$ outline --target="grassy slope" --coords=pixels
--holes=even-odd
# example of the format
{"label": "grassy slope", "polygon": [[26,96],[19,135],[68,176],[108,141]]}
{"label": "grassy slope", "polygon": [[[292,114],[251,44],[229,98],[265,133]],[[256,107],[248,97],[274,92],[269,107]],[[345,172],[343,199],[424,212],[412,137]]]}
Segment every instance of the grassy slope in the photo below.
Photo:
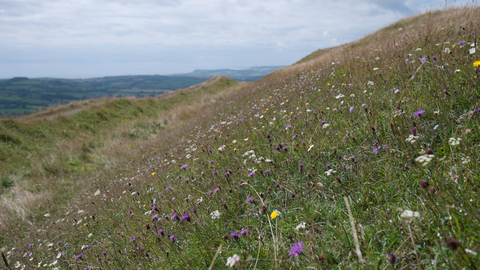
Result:
{"label": "grassy slope", "polygon": [[[90,180],[91,187],[68,202],[61,201],[64,210],[47,218],[40,212],[32,218],[33,225],[19,227],[2,238],[8,262],[29,265],[55,264],[63,268],[98,267],[108,269],[164,269],[207,268],[212,262],[215,269],[226,268],[228,257],[238,254],[242,260],[235,266],[240,269],[356,268],[395,269],[479,269],[480,234],[479,173],[479,70],[473,66],[479,52],[469,54],[470,42],[476,44],[479,9],[455,9],[429,13],[406,19],[353,43],[334,48],[296,65],[279,70],[254,83],[206,113],[208,117],[172,130],[164,139],[133,153],[123,172],[113,170],[107,178]],[[303,246],[295,257],[291,247],[300,241]],[[417,212],[412,218],[402,217],[406,210]],[[353,215],[349,216],[345,197]],[[64,233],[52,236],[58,230]]]}

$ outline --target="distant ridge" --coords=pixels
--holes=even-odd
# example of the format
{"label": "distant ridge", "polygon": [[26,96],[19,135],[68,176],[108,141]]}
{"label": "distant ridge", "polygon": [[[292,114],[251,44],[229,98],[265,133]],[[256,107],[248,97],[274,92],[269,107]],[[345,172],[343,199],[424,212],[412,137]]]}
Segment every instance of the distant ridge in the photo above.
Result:
{"label": "distant ridge", "polygon": [[197,69],[190,73],[180,74],[176,74],[172,76],[186,76],[190,77],[203,78],[215,76],[215,75],[220,76],[226,76],[230,78],[234,79],[238,81],[254,81],[260,79],[266,75],[285,66],[257,66],[244,70],[222,69],[211,70],[207,70]]}

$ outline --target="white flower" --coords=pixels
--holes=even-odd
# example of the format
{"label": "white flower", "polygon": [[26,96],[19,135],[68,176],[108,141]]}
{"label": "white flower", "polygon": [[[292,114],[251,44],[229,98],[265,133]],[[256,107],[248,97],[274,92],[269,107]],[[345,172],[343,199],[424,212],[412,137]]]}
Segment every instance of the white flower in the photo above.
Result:
{"label": "white flower", "polygon": [[465,252],[474,255],[472,256],[476,256],[478,253],[475,251],[469,249],[465,249]]}
{"label": "white flower", "polygon": [[93,235],[93,233],[90,233],[88,236],[88,238],[92,237]]}
{"label": "white flower", "polygon": [[199,197],[201,198],[197,199],[196,203],[197,201],[197,205],[198,204],[202,202],[203,202],[203,197]]}
{"label": "white flower", "polygon": [[421,156],[420,156],[415,159],[415,161],[420,163],[424,166],[428,165],[431,160],[434,156],[435,155],[430,155],[426,154]]}
{"label": "white flower", "polygon": [[315,146],[313,145],[314,144],[310,145],[307,151],[308,152]]}
{"label": "white flower", "polygon": [[400,216],[403,218],[407,218],[420,217],[420,213],[418,212],[414,212],[410,210],[404,210]]}
{"label": "white flower", "polygon": [[456,69],[455,72],[456,73],[461,72],[461,70],[460,69]]}
{"label": "white flower", "polygon": [[267,158],[266,160],[265,158],[265,162],[270,163],[274,162],[273,161],[273,160]]}
{"label": "white flower", "polygon": [[355,97],[355,94],[351,94],[350,97]]}
{"label": "white flower", "polygon": [[235,143],[238,141],[234,140],[231,142],[235,144]]}
{"label": "white flower", "polygon": [[43,217],[50,217],[50,214],[48,213],[43,215],[45,216]]}
{"label": "white flower", "polygon": [[218,150],[218,151],[222,151],[225,150],[226,146],[227,145],[223,145],[219,147]]}
{"label": "white flower", "polygon": [[470,162],[470,158],[467,156],[463,156],[465,157],[461,157],[461,163],[464,164],[468,164]]}
{"label": "white flower", "polygon": [[421,51],[422,49],[421,48],[417,48],[416,51]]}
{"label": "white flower", "polygon": [[335,98],[337,99],[342,98],[345,96],[342,94],[337,95]]}
{"label": "white flower", "polygon": [[461,138],[449,138],[449,143],[451,146],[455,146],[459,144],[460,144]]}
{"label": "white flower", "polygon": [[62,253],[60,252],[59,252],[56,257],[57,259],[61,257]]}
{"label": "white flower", "polygon": [[248,138],[245,138],[244,141],[248,141]]}
{"label": "white flower", "polygon": [[373,68],[373,71],[375,71],[379,69],[380,68]]}
{"label": "white flower", "polygon": [[329,169],[329,170],[324,173],[328,175],[328,176],[333,174],[337,172],[332,169]]}
{"label": "white flower", "polygon": [[210,214],[212,219],[219,219],[221,215],[221,213],[217,210],[214,211]]}
{"label": "white flower", "polygon": [[297,231],[301,229],[305,229],[307,227],[305,225],[307,224],[304,222],[300,222],[300,224],[296,226],[296,229]]}
{"label": "white flower", "polygon": [[254,156],[254,150],[251,150],[246,152],[241,156],[243,157],[248,156],[253,154]]}
{"label": "white flower", "polygon": [[95,196],[101,195],[99,194],[101,193],[99,189],[96,189],[98,190],[94,193],[94,197]]}
{"label": "white flower", "polygon": [[377,61],[381,59],[378,57],[376,57],[375,60],[377,60]]}
{"label": "white flower", "polygon": [[476,48],[471,48],[470,50],[469,48],[469,53],[472,54],[474,54],[476,52]]}
{"label": "white flower", "polygon": [[176,163],[176,161],[174,160],[172,160],[171,163]]}
{"label": "white flower", "polygon": [[448,48],[444,48],[444,52],[446,53],[450,53],[450,49]]}
{"label": "white flower", "polygon": [[325,124],[321,127],[324,129],[328,128],[330,125],[331,124]]}
{"label": "white flower", "polygon": [[368,80],[367,85],[372,85],[373,87],[374,83],[373,81],[369,81]]}
{"label": "white flower", "polygon": [[409,136],[406,140],[406,142],[410,142],[412,144],[416,143],[419,138],[419,136],[409,135]]}
{"label": "white flower", "polygon": [[234,264],[238,264],[236,263],[241,261],[241,260],[240,256],[236,254],[232,255],[234,256],[228,258],[227,261],[226,266],[229,266],[230,268],[234,266],[236,265]]}

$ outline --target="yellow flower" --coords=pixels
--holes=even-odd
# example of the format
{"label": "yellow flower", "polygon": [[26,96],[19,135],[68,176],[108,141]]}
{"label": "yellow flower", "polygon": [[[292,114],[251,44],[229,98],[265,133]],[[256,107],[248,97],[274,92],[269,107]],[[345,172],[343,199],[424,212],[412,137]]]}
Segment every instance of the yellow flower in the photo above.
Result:
{"label": "yellow flower", "polygon": [[480,61],[476,61],[473,63],[474,67],[476,67],[480,66]]}
{"label": "yellow flower", "polygon": [[279,213],[277,211],[273,211],[270,216],[271,216],[272,219],[275,219],[278,215]]}
{"label": "yellow flower", "polygon": [[153,176],[157,173],[154,172],[152,172],[152,176]]}

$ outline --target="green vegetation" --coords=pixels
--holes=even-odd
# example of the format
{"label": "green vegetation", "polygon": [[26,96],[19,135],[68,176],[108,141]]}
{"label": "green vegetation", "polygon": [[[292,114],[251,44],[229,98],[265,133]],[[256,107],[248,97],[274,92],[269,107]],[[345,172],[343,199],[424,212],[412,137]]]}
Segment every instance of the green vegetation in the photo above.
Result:
{"label": "green vegetation", "polygon": [[[5,262],[18,268],[103,269],[320,269],[480,269],[480,202],[478,198],[480,182],[480,101],[480,60],[478,56],[477,35],[479,8],[464,8],[424,14],[401,21],[403,27],[379,31],[360,41],[334,48],[307,61],[276,71],[256,82],[239,84],[225,78],[210,81],[211,88],[198,86],[163,99],[144,99],[135,104],[120,100],[74,114],[40,121],[44,126],[49,122],[64,126],[54,132],[36,126],[28,127],[18,121],[8,120],[2,121],[2,153],[12,152],[11,159],[29,139],[25,134],[48,137],[67,133],[66,139],[84,131],[82,150],[89,161],[101,156],[106,161],[115,159],[100,145],[112,143],[100,134],[114,128],[108,122],[123,110],[127,111],[126,121],[131,123],[123,140],[144,136],[145,124],[136,115],[154,118],[156,109],[164,108],[184,121],[154,140],[138,143],[124,152],[117,166],[96,170],[101,174],[85,173],[70,180],[82,183],[73,199],[66,196],[36,201],[43,206],[28,214],[22,212],[23,200],[12,200],[20,194],[42,194],[49,188],[41,186],[31,191],[4,197],[0,238]],[[45,169],[50,175],[63,174],[52,161]],[[62,153],[58,148],[42,152],[44,156]],[[205,106],[193,105],[200,100],[213,100]],[[45,180],[40,177],[29,180],[41,184]],[[57,178],[64,186],[68,186],[66,178]],[[12,189],[21,187],[16,180]],[[113,131],[109,136],[121,134]]]}

